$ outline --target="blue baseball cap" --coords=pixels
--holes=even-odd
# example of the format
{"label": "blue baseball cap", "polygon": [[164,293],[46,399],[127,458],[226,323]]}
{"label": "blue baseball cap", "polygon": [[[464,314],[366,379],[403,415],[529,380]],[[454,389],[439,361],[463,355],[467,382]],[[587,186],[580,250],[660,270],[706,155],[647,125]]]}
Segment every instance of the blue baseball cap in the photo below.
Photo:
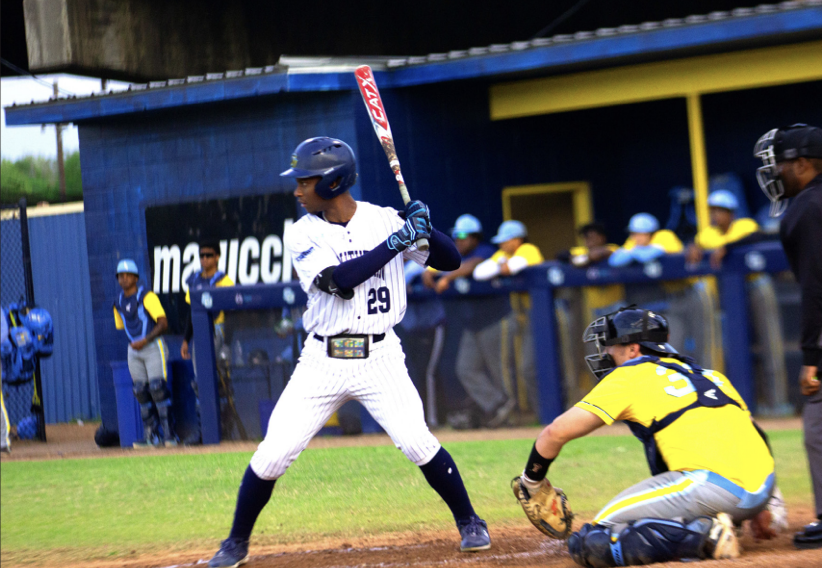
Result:
{"label": "blue baseball cap", "polygon": [[130,273],[139,276],[139,272],[135,261],[131,259],[123,259],[118,262],[116,274],[126,273]]}
{"label": "blue baseball cap", "polygon": [[527,230],[525,226],[522,222],[514,220],[510,220],[502,223],[499,228],[496,237],[495,235],[490,241],[496,245],[515,238],[523,238],[527,237]]}
{"label": "blue baseball cap", "polygon": [[659,223],[656,217],[648,213],[638,213],[631,217],[627,230],[629,233],[653,233],[659,230]]}
{"label": "blue baseball cap", "polygon": [[474,233],[482,233],[482,226],[479,220],[471,214],[463,214],[457,218],[454,227],[450,230],[452,238],[463,238],[468,235]]}
{"label": "blue baseball cap", "polygon": [[735,195],[729,191],[724,189],[713,191],[709,196],[707,202],[710,207],[718,207],[734,211],[739,207],[739,202]]}

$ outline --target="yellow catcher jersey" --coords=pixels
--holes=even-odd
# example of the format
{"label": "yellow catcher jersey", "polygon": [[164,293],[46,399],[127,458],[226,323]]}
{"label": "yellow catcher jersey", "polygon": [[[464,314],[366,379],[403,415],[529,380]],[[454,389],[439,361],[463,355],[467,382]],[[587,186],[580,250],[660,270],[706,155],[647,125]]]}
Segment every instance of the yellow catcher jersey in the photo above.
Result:
{"label": "yellow catcher jersey", "polygon": [[[718,407],[698,407],[688,410],[667,426],[653,435],[659,453],[671,471],[709,470],[722,476],[751,492],[757,492],[774,469],[774,461],[764,441],[752,424],[750,413],[744,402],[727,377],[715,371],[705,370],[703,376],[711,381],[724,393],[740,406],[729,404]],[[667,416],[697,402],[697,394],[693,384],[687,376],[652,361],[632,365],[620,366],[609,374],[576,406],[593,413],[609,425],[618,420],[632,422],[646,428],[660,422]],[[661,358],[660,362],[672,363],[690,369],[687,365],[675,359]]]}

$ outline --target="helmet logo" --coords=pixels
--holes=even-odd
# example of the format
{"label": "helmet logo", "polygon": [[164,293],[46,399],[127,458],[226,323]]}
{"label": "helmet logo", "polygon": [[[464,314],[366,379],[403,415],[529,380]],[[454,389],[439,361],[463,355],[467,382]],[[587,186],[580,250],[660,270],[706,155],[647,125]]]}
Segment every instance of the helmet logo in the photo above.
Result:
{"label": "helmet logo", "polygon": [[292,155],[290,167],[292,167],[293,168],[297,166],[298,162],[298,158],[296,154],[297,153],[293,154]]}

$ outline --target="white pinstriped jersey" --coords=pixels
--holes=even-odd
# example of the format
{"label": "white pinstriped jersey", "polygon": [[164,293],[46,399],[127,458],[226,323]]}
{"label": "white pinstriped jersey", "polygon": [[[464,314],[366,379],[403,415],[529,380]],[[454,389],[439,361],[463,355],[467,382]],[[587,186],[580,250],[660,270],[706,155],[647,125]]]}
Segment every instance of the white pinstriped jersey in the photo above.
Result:
{"label": "white pinstriped jersey", "polygon": [[428,252],[422,252],[413,247],[396,256],[374,275],[355,288],[352,300],[345,300],[319,290],[314,283],[316,276],[326,268],[360,256],[375,248],[403,226],[404,222],[395,209],[358,201],[354,217],[344,226],[327,222],[320,216],[307,214],[285,230],[284,241],[298,275],[302,289],[308,294],[307,312],[302,316],[306,331],[325,336],[347,333],[354,334],[381,334],[389,330],[402,320],[407,306],[403,264],[405,260],[413,260],[422,265],[428,259]]}

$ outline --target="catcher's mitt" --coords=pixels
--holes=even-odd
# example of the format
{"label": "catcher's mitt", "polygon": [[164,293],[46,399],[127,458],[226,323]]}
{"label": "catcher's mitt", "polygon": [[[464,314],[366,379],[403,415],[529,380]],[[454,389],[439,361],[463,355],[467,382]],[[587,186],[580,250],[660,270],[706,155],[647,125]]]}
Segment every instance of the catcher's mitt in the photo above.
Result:
{"label": "catcher's mitt", "polygon": [[566,496],[562,490],[553,487],[547,479],[536,494],[532,495],[522,483],[518,475],[512,480],[511,485],[514,493],[528,518],[538,530],[550,537],[561,540],[567,539],[571,535],[573,515],[568,504]]}

